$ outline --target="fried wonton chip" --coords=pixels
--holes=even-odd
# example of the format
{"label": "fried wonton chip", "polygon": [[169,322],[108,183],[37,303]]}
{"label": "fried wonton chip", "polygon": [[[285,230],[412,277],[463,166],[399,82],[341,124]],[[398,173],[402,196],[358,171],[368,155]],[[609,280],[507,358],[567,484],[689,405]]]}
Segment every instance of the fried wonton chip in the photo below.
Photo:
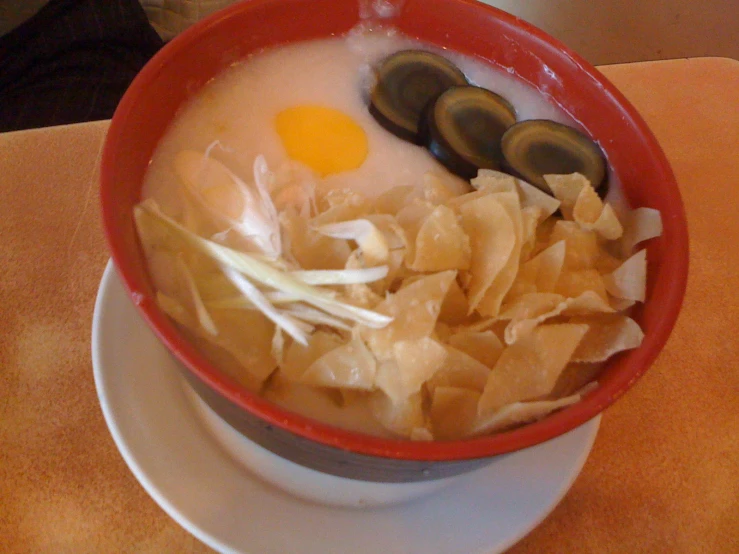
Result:
{"label": "fried wonton chip", "polygon": [[646,284],[647,268],[646,251],[645,249],[638,252],[625,261],[622,265],[610,274],[604,276],[603,280],[605,287],[609,294],[617,298],[644,302],[646,295]]}
{"label": "fried wonton chip", "polygon": [[407,239],[403,230],[393,215],[385,214],[370,214],[364,217],[373,224],[384,236],[390,250],[395,250],[407,247]]}
{"label": "fried wonton chip", "polygon": [[603,278],[599,272],[595,269],[582,269],[576,270],[563,271],[560,275],[554,290],[558,294],[571,298],[579,296],[585,292],[591,291],[600,296],[603,300],[607,300],[606,289]]}
{"label": "fried wonton chip", "polygon": [[477,190],[485,190],[491,192],[518,192],[516,184],[516,178],[508,174],[493,170],[487,169],[479,169],[477,177],[470,180],[470,184]]}
{"label": "fried wonton chip", "polygon": [[432,377],[443,365],[447,356],[447,351],[440,343],[428,337],[415,340],[396,342],[393,346],[393,359],[382,363],[377,370],[376,385],[395,403],[402,402],[411,395],[418,392],[425,381]]}
{"label": "fried wonton chip", "polygon": [[557,241],[553,241],[551,240],[554,229],[557,222],[561,221],[561,219],[557,217],[549,217],[539,224],[536,230],[536,241],[535,248],[529,257],[533,257]]}
{"label": "fried wonton chip", "polygon": [[268,183],[269,191],[277,213],[289,209],[293,209],[305,217],[310,218],[318,213],[316,194],[316,184],[315,175],[312,170],[300,163],[285,163],[274,170],[272,180]]}
{"label": "fried wonton chip", "polygon": [[607,240],[616,240],[623,234],[623,228],[612,206],[603,202],[587,179],[581,175],[576,173],[568,175],[548,175],[544,177],[557,199],[561,201],[561,210],[565,219],[573,220],[586,230],[592,230]]}
{"label": "fried wonton chip", "polygon": [[550,292],[554,291],[564,264],[566,252],[566,240],[561,240],[551,245],[521,266],[514,286],[508,296],[515,297],[528,292]]}
{"label": "fried wonton chip", "polygon": [[631,254],[635,246],[641,242],[661,235],[663,229],[660,211],[649,208],[637,208],[627,214],[624,225],[624,232],[620,242],[621,250],[621,254],[625,256]]}
{"label": "fried wonton chip", "polygon": [[389,256],[387,261],[388,273],[385,278],[369,284],[370,288],[379,295],[385,295],[397,280],[402,280],[406,270],[405,266],[406,250],[404,248],[389,251]]}
{"label": "fried wonton chip", "polygon": [[186,297],[188,307],[195,313],[198,318],[200,326],[211,335],[219,334],[217,328],[210,314],[209,310],[206,306],[201,295],[194,273],[199,273],[196,268],[191,269],[185,261],[185,256],[181,253],[177,255],[175,262],[175,267],[179,276],[184,280],[187,292]]}
{"label": "fried wonton chip", "polygon": [[271,343],[271,354],[279,367],[284,363],[284,353],[286,341],[285,334],[280,326],[275,326],[275,328]]}
{"label": "fried wonton chip", "polygon": [[516,179],[521,200],[521,204],[523,208],[538,208],[540,211],[540,221],[554,214],[560,207],[560,201],[547,194],[540,189],[522,180]]}
{"label": "fried wonton chip", "polygon": [[592,229],[593,224],[597,221],[601,214],[604,206],[602,201],[588,181],[587,185],[582,187],[572,208],[572,219],[579,224],[588,230]]}
{"label": "fried wonton chip", "polygon": [[601,372],[602,365],[598,363],[580,363],[572,362],[568,364],[559,377],[555,386],[548,398],[553,399],[560,398],[574,394],[584,389],[597,388],[598,384],[596,380]]}
{"label": "fried wonton chip", "polygon": [[442,303],[441,310],[439,316],[438,321],[448,325],[458,325],[462,323],[466,320],[469,306],[466,296],[456,279],[451,282],[447,293]]}
{"label": "fried wonton chip", "polygon": [[185,332],[191,335],[208,358],[248,388],[256,391],[276,368],[277,362],[272,354],[271,343],[275,325],[260,312],[253,310],[211,310],[211,316],[218,332],[215,336],[206,332],[198,325],[196,316],[187,308],[174,299],[158,293],[157,302],[164,311],[184,328]]}
{"label": "fried wonton chip", "polygon": [[392,354],[393,345],[398,341],[415,340],[430,336],[434,329],[442,303],[451,283],[456,277],[456,271],[444,271],[426,276],[400,289],[396,293],[392,294],[375,307],[375,311],[393,317],[393,321],[384,328],[376,329],[365,328],[361,330],[363,337],[374,354],[381,359],[388,359]]}
{"label": "fried wonton chip", "polygon": [[416,235],[413,258],[408,261],[407,265],[410,269],[421,272],[426,272],[450,270],[467,270],[470,265],[471,252],[469,239],[457,220],[456,214],[448,207],[439,205],[424,219]]}
{"label": "fried wonton chip", "polygon": [[566,246],[564,266],[570,269],[588,269],[593,268],[600,255],[600,249],[597,237],[594,233],[581,228],[577,223],[569,221],[557,220],[555,223],[549,236],[549,244],[552,245],[564,239]]}
{"label": "fried wonton chip", "polygon": [[186,328],[193,329],[199,329],[196,316],[183,304],[178,300],[158,290],[156,298],[157,305],[170,317],[177,323]]}
{"label": "fried wonton chip", "polygon": [[623,262],[623,260],[613,255],[604,249],[597,258],[594,266],[601,275],[610,273],[620,266]]}
{"label": "fried wonton chip", "polygon": [[491,369],[494,367],[504,347],[499,338],[493,332],[489,331],[464,331],[451,335],[447,341],[449,345],[456,349],[465,353]]}
{"label": "fried wonton chip", "polygon": [[514,426],[539,420],[555,411],[579,402],[582,398],[582,394],[575,394],[555,400],[544,400],[524,402],[515,402],[507,405],[483,417],[478,417],[468,435],[480,435],[503,430]]}
{"label": "fried wonton chip", "polygon": [[255,310],[211,310],[211,315],[219,331],[217,339],[217,343],[236,358],[245,369],[256,378],[261,381],[267,378],[275,368],[276,362],[271,351],[271,339],[274,333],[275,325],[261,313]]}
{"label": "fried wonton chip", "polygon": [[209,212],[222,215],[226,218],[235,220],[241,217],[245,208],[245,199],[230,170],[220,161],[201,152],[190,150],[183,150],[176,155],[174,161],[174,170],[179,179],[184,185],[187,192],[200,198]]}
{"label": "fried wonton chip", "polygon": [[522,226],[520,239],[521,243],[520,261],[528,260],[536,247],[537,237],[536,233],[539,221],[541,217],[541,209],[537,207],[526,207],[521,209],[521,218]]}
{"label": "fried wonton chip", "polygon": [[513,250],[506,264],[496,276],[492,284],[486,291],[476,310],[482,315],[493,317],[498,314],[503,300],[508,293],[514,282],[518,271],[520,260],[520,254],[522,246],[523,230],[522,213],[519,199],[516,193],[501,192],[492,195],[503,206],[513,222],[516,239]]}
{"label": "fried wonton chip", "polygon": [[438,320],[433,333],[431,337],[442,343],[446,343],[448,339],[455,331],[448,325]]}
{"label": "fried wonton chip", "polygon": [[548,313],[556,308],[565,300],[564,296],[553,293],[541,293],[535,292],[522,295],[511,302],[504,305],[498,317],[501,320],[508,320],[514,322],[529,319]]}
{"label": "fried wonton chip", "polygon": [[271,379],[269,386],[262,392],[265,398],[289,410],[314,419],[317,414],[321,414],[321,421],[345,429],[387,437],[394,436],[375,420],[369,405],[369,396],[374,393],[365,393],[361,391],[347,391],[310,386],[285,379],[278,370]]}
{"label": "fried wonton chip", "polygon": [[415,194],[415,187],[411,185],[392,187],[377,197],[374,202],[374,211],[379,214],[386,214],[395,215],[402,209]]}
{"label": "fried wonton chip", "polygon": [[355,219],[364,215],[370,212],[372,205],[370,201],[358,192],[347,189],[332,189],[320,199],[319,206],[319,212],[311,221],[312,226],[318,226],[330,223]]}
{"label": "fried wonton chip", "polygon": [[644,337],[644,333],[636,322],[628,316],[617,314],[604,316],[574,318],[569,321],[588,324],[589,329],[573,355],[572,361],[592,363],[603,362],[616,353],[639,347]]}
{"label": "fried wonton chip", "polygon": [[357,390],[373,390],[375,383],[377,365],[374,357],[360,338],[356,335],[348,342],[324,354],[310,364],[300,377],[301,382],[311,385]]}
{"label": "fried wonton chip", "polygon": [[584,229],[589,230],[593,230],[605,239],[610,240],[618,239],[623,234],[623,228],[612,206],[604,203],[589,183],[588,185],[583,187],[578,196],[572,211],[572,218]]}
{"label": "fried wonton chip", "polygon": [[435,388],[431,401],[430,414],[430,419],[434,437],[441,440],[447,440],[461,438],[470,432],[477,417],[477,404],[480,396],[479,392],[469,389],[454,387],[440,387]]}
{"label": "fried wonton chip", "polygon": [[[179,255],[184,255],[189,267],[210,268],[218,268],[214,261],[198,251],[185,239],[155,217],[146,209],[135,209],[134,214],[135,225],[145,254],[150,265],[150,271],[157,284],[164,284],[165,281],[184,292],[184,279],[180,276],[170,275],[174,273],[172,269]],[[148,200],[141,204],[160,210],[158,205],[152,200]],[[179,296],[173,289],[162,292]]]}
{"label": "fried wonton chip", "polygon": [[556,199],[560,201],[560,209],[565,219],[572,220],[574,207],[582,190],[591,185],[587,178],[578,173],[573,173],[564,175],[544,175],[544,179]]}
{"label": "fried wonton chip", "polygon": [[445,386],[463,388],[482,392],[489,376],[491,369],[471,356],[451,346],[446,346],[447,356],[443,366],[425,383],[431,395],[438,386]]}
{"label": "fried wonton chip", "polygon": [[[190,300],[191,296],[187,281],[184,275],[172,270],[173,267],[177,267],[181,262],[177,260],[183,255],[182,251],[177,253],[165,250],[158,251],[150,245],[144,246],[150,274],[157,285],[157,292],[176,302],[190,306]],[[202,299],[207,302],[208,298],[202,286],[202,282],[210,277],[204,277],[198,282],[198,287]],[[174,320],[179,321],[176,317],[172,316]]]}
{"label": "fried wonton chip", "polygon": [[293,341],[284,353],[284,359],[281,369],[281,373],[284,378],[291,381],[300,381],[306,370],[317,360],[325,354],[341,346],[343,342],[341,338],[337,335],[326,331],[319,330],[314,332],[307,346],[305,346]]}
{"label": "fried wonton chip", "polygon": [[507,309],[507,313],[514,314],[505,330],[504,336],[506,344],[512,344],[529,333],[539,325],[547,320],[562,315],[610,313],[614,312],[608,303],[597,294],[592,291],[586,291],[575,298],[566,298],[560,295],[548,293],[536,293],[523,296]]}
{"label": "fried wonton chip", "polygon": [[416,238],[424,222],[434,209],[433,205],[425,201],[416,199],[405,206],[397,213],[396,218],[398,224],[403,230],[406,241],[406,258],[409,262],[415,259],[415,252]]}
{"label": "fried wonton chip", "polygon": [[400,403],[395,402],[383,392],[378,390],[371,394],[369,398],[369,403],[371,411],[376,420],[386,429],[399,436],[408,438],[412,436],[417,437],[421,434],[418,430],[428,428],[424,412],[422,394],[418,392],[410,396]]}
{"label": "fried wonton chip", "polygon": [[473,187],[478,190],[486,190],[492,192],[502,192],[513,191],[518,192],[522,208],[540,208],[540,219],[542,220],[556,212],[560,205],[559,200],[544,192],[537,187],[507,174],[492,170],[482,169],[478,171],[478,176],[470,181]]}
{"label": "fried wonton chip", "polygon": [[594,291],[590,290],[586,290],[576,297],[572,298],[568,298],[563,302],[565,306],[561,313],[565,315],[577,315],[588,314],[611,313],[615,310],[598,294]]}
{"label": "fried wonton chip", "polygon": [[[395,186],[372,201],[349,189],[325,190],[313,175],[310,182],[298,174],[274,174],[270,191],[279,196],[282,255],[278,260],[259,261],[294,277],[317,279],[304,269],[367,270],[378,268],[368,282],[354,283],[357,271],[349,271],[334,280],[311,284],[311,294],[345,304],[340,313],[373,316],[370,320],[336,315],[329,309],[299,301],[299,295],[261,281],[254,285],[260,303],[281,314],[303,334],[289,335],[256,309],[254,297],[240,293],[218,264],[168,227],[136,219],[146,254],[150,259],[162,308],[176,320],[225,360],[223,367],[250,388],[300,413],[317,415],[339,426],[415,440],[449,440],[506,429],[536,420],[580,400],[604,361],[618,352],[638,347],[645,336],[637,323],[623,312],[646,296],[646,251],[630,255],[634,245],[661,233],[660,213],[646,208],[623,213],[601,199],[586,178],[579,174],[544,177],[555,197],[519,179],[493,170],[481,170],[469,187],[460,179],[428,173],[421,186]],[[204,237],[222,245],[230,238],[205,217],[191,226]],[[188,218],[187,198],[183,206],[168,206],[177,218]],[[393,318],[384,328],[370,327],[379,313]],[[202,154],[181,161],[190,176]],[[227,188],[213,191],[218,202],[229,199]],[[187,270],[170,279],[167,273],[185,262]]]}
{"label": "fried wonton chip", "polygon": [[492,194],[492,192],[487,190],[476,190],[451,199],[445,204],[454,210],[458,213],[460,210],[461,206],[467,203]]}
{"label": "fried wonton chip", "polygon": [[[460,206],[463,228],[470,238],[471,250],[470,278],[467,288],[470,311],[475,310],[500,274],[503,273],[504,281],[508,281],[508,274],[511,260],[517,254],[518,238],[516,232],[516,226],[507,209],[494,194],[487,194]],[[494,304],[496,298],[500,295],[500,291],[493,291],[493,298],[490,303]]]}
{"label": "fried wonton chip", "polygon": [[434,205],[439,205],[444,204],[451,199],[458,196],[456,190],[458,187],[449,179],[433,173],[426,173],[423,178],[421,192],[424,199]]}
{"label": "fried wonton chip", "polygon": [[505,330],[504,336],[506,344],[513,344],[521,337],[529,333],[537,326],[549,318],[557,316],[564,310],[566,299],[561,295],[550,293],[532,293],[521,296],[513,305],[508,307],[502,317],[512,316]]}
{"label": "fried wonton chip", "polygon": [[293,210],[288,210],[281,213],[279,217],[283,235],[283,249],[285,253],[295,260],[302,269],[340,269],[344,267],[352,250],[348,241],[324,236],[314,230],[306,219]]}
{"label": "fried wonton chip", "polygon": [[[364,308],[374,309],[376,305],[382,302],[389,287],[399,275],[404,259],[404,253],[402,249],[398,251],[390,251],[388,259],[384,267],[387,267],[387,275],[383,278],[373,282],[367,283],[353,283],[344,285],[344,296],[351,301],[354,305]],[[345,268],[347,270],[360,270],[366,268],[366,264],[361,252],[357,249],[350,255]]]}
{"label": "fried wonton chip", "polygon": [[487,417],[507,404],[537,399],[547,395],[551,392],[559,376],[571,358],[575,350],[588,329],[588,325],[578,324],[550,324],[539,326],[520,340],[507,347],[501,355],[495,367],[491,372],[478,405],[478,414],[482,417]]}
{"label": "fried wonton chip", "polygon": [[361,283],[346,285],[345,295],[354,305],[359,307],[374,310],[375,307],[383,301],[383,297],[376,293],[369,285]]}
{"label": "fried wonton chip", "polygon": [[606,203],[600,215],[591,228],[606,240],[615,240],[622,236],[623,232],[623,228],[614,209],[610,204]]}

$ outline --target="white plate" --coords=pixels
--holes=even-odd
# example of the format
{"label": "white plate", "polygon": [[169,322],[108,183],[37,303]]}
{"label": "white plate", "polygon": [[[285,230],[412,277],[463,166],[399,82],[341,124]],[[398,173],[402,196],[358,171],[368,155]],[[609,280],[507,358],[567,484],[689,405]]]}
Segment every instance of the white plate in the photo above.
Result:
{"label": "white plate", "polygon": [[492,464],[462,477],[439,492],[415,501],[390,507],[370,509],[337,508],[303,501],[257,479],[225,451],[204,424],[186,391],[176,363],[138,315],[109,262],[102,280],[95,308],[92,333],[92,356],[96,386],[104,415],[115,442],[131,471],[150,495],[176,521],[203,542],[222,553],[384,553],[464,554],[501,552],[517,542],[543,520],[564,496],[580,471],[592,447],[600,422],[599,417],[563,436],[542,445],[496,459]]}

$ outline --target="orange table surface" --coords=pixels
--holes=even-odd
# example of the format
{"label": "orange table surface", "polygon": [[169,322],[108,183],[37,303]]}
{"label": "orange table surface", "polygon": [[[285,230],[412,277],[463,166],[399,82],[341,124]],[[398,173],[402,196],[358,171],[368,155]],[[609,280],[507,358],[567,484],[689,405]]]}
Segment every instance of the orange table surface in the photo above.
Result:
{"label": "orange table surface", "polygon": [[[586,553],[657,552],[706,553],[739,552],[739,233],[739,62],[725,58],[701,58],[607,66],[600,68],[630,99],[654,131],[674,168],[685,202],[690,230],[691,269],[684,307],[672,336],[654,366],[627,395],[605,413],[595,446],[579,478],[561,503],[546,520],[510,551],[516,554],[550,552]],[[100,150],[108,122],[84,124],[0,134],[0,322],[0,553],[211,552],[166,515],[145,492],[126,467],[104,423],[94,387],[90,354],[90,331],[94,299],[108,255],[100,226],[97,181]]]}

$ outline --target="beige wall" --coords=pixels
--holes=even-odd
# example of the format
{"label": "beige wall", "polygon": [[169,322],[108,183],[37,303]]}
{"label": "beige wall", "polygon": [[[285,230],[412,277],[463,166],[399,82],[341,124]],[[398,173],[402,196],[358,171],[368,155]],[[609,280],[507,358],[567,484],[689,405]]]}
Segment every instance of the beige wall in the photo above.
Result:
{"label": "beige wall", "polygon": [[498,0],[482,0],[516,15],[541,28],[567,44],[593,63],[602,64],[646,60],[701,56],[721,56],[739,59],[739,0]]}

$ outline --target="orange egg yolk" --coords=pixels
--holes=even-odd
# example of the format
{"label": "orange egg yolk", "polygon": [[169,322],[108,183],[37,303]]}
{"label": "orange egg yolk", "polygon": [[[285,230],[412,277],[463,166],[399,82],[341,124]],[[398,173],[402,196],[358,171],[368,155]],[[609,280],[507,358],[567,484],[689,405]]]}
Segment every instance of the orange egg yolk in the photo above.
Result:
{"label": "orange egg yolk", "polygon": [[275,123],[277,132],[289,157],[306,165],[323,177],[333,174],[357,168],[362,165],[368,154],[368,141],[365,131],[349,116],[342,112],[332,108],[316,105],[300,105],[283,110],[276,117]]}

